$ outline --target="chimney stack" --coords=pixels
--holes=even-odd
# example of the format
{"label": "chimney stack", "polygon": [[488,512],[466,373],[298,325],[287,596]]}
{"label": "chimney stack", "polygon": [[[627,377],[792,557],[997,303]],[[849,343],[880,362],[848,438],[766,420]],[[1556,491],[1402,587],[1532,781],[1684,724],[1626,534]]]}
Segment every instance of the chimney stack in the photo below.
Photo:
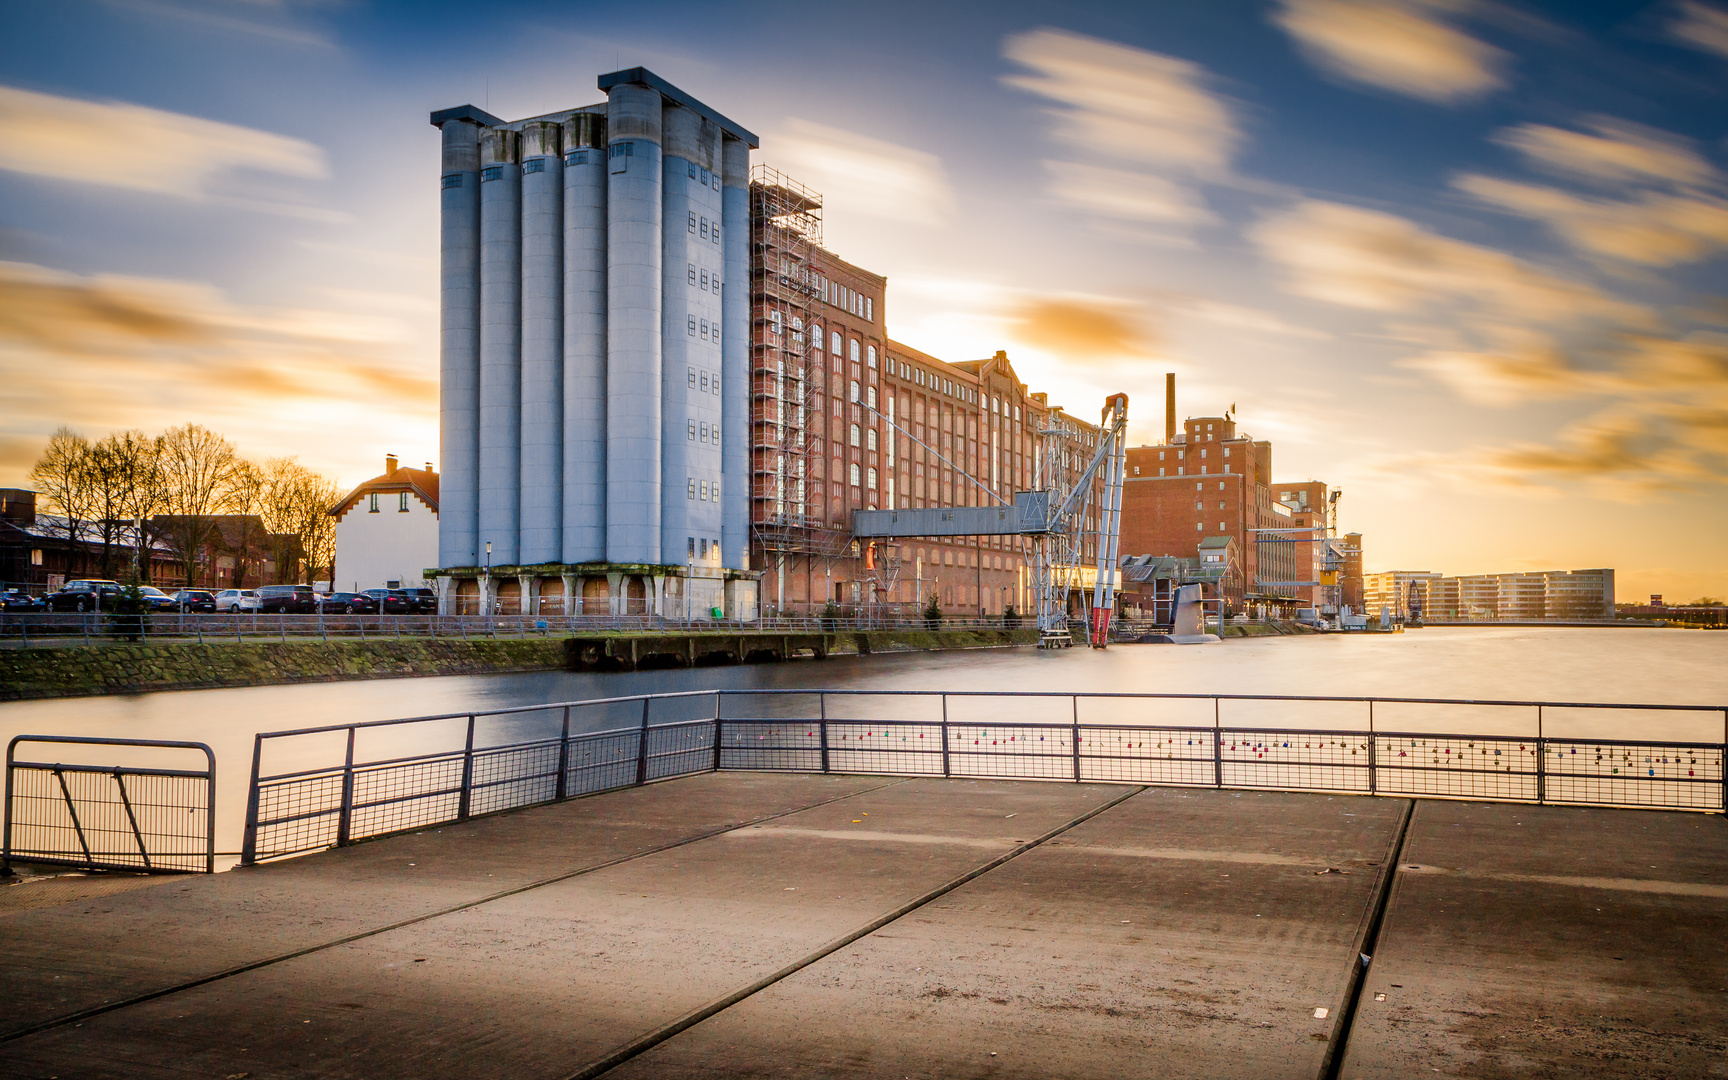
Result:
{"label": "chimney stack", "polygon": [[1173,445],[1176,432],[1176,420],[1175,373],[1166,373],[1165,445]]}
{"label": "chimney stack", "polygon": [[398,459],[396,455],[392,454],[388,454],[385,459],[386,475],[392,475],[398,470]]}
{"label": "chimney stack", "polygon": [[424,468],[426,472],[430,473],[434,471],[432,462],[426,462]]}

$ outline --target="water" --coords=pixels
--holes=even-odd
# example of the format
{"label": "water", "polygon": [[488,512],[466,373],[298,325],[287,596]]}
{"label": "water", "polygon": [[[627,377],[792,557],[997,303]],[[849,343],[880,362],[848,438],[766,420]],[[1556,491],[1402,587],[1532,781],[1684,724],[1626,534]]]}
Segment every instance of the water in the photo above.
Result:
{"label": "water", "polygon": [[[220,845],[230,849],[236,840],[256,732],[440,713],[482,711],[547,702],[714,688],[837,688],[969,691],[1143,692],[1418,697],[1728,706],[1728,633],[1668,629],[1508,628],[1426,628],[1397,635],[1334,635],[1235,640],[1209,646],[1117,646],[1101,653],[1081,648],[1051,652],[1023,649],[904,654],[724,668],[605,674],[545,673],[436,677],[109,696],[0,704],[0,737],[38,733],[208,742],[218,757]],[[1724,741],[1723,713],[1642,713],[1543,709],[1543,733],[1551,736]],[[1373,719],[1378,730],[1536,735],[1535,709],[1451,709],[1380,705]],[[1225,725],[1366,728],[1367,707],[1359,704],[1225,703],[1219,717]],[[1212,723],[1212,703],[1084,703],[1080,719],[1094,722]],[[375,732],[358,746],[359,759],[461,747],[463,725],[459,722],[405,732]],[[1069,719],[1068,701],[1023,703],[1018,707],[953,699],[951,720]],[[538,713],[483,725],[477,743],[487,745],[556,733],[559,716]],[[264,772],[341,759],[339,736],[322,736],[276,750]],[[934,717],[940,709],[934,699],[837,703],[835,715]],[[634,724],[636,716],[593,710],[573,716],[573,731]],[[29,757],[101,762],[112,754],[35,747]]]}

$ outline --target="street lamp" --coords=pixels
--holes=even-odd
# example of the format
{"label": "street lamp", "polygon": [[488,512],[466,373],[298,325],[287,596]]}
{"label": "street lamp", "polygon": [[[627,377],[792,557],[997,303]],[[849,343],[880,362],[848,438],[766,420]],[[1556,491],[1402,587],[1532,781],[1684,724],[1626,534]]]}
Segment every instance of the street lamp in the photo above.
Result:
{"label": "street lamp", "polygon": [[489,617],[491,613],[490,578],[490,568],[492,552],[492,543],[488,539],[485,543],[485,570],[482,585],[482,614]]}

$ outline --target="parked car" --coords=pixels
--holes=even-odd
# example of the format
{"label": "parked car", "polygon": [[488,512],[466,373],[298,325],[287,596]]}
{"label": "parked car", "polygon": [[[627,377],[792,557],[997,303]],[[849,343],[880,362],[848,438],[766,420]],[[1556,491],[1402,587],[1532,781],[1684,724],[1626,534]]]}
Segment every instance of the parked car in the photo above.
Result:
{"label": "parked car", "polygon": [[318,598],[310,585],[271,585],[258,588],[255,592],[263,613],[315,613],[318,609]]}
{"label": "parked car", "polygon": [[363,591],[381,605],[383,614],[411,614],[415,609],[412,599],[399,589],[374,588]]}
{"label": "parked car", "polygon": [[202,590],[181,590],[171,595],[177,610],[184,613],[210,613],[216,611],[214,593]]}
{"label": "parked car", "polygon": [[85,612],[114,609],[121,587],[118,582],[107,579],[76,579],[68,582],[55,592],[47,595],[46,603],[49,610]]}
{"label": "parked car", "polygon": [[46,611],[46,604],[43,598],[29,594],[20,589],[11,589],[0,593],[0,610],[17,613]]}
{"label": "parked car", "polygon": [[239,612],[260,610],[259,598],[253,590],[237,589],[228,589],[216,593],[214,601],[216,612]]}
{"label": "parked car", "polygon": [[173,596],[155,587],[147,586],[139,586],[149,612],[160,612],[175,611],[179,608]]}
{"label": "parked car", "polygon": [[438,614],[438,597],[434,590],[427,588],[401,589],[401,591],[411,599],[414,612],[420,614]]}
{"label": "parked car", "polygon": [[320,596],[319,605],[320,611],[326,614],[373,614],[378,612],[378,605],[375,598],[364,593],[342,592],[334,592]]}

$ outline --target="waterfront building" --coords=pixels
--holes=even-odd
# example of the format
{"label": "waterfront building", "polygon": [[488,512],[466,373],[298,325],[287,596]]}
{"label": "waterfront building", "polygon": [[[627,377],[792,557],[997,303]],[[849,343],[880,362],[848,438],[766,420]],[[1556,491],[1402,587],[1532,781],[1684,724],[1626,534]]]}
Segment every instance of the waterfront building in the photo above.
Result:
{"label": "waterfront building", "polygon": [[1614,617],[1614,570],[1613,569],[1558,570],[1449,577],[1429,571],[1388,571],[1364,575],[1364,611],[1373,616],[1385,604],[1396,618],[1406,619],[1418,616],[1429,621],[1501,621],[1598,619]]}
{"label": "waterfront building", "polygon": [[[396,455],[385,456],[385,472],[357,486],[328,512],[336,519],[336,546],[331,578],[333,591],[379,588],[420,588],[428,585],[422,574],[439,563],[439,476],[429,461],[422,470],[400,466]],[[499,589],[500,600],[507,596],[519,604],[521,582],[502,582]]]}
{"label": "waterfront building", "polygon": [[1377,616],[1384,607],[1394,619],[1414,618],[1417,611],[1427,615],[1426,593],[1420,585],[1413,591],[1411,586],[1439,579],[1442,575],[1429,571],[1386,571],[1366,574],[1363,579],[1363,604],[1361,611],[1371,617]]}

